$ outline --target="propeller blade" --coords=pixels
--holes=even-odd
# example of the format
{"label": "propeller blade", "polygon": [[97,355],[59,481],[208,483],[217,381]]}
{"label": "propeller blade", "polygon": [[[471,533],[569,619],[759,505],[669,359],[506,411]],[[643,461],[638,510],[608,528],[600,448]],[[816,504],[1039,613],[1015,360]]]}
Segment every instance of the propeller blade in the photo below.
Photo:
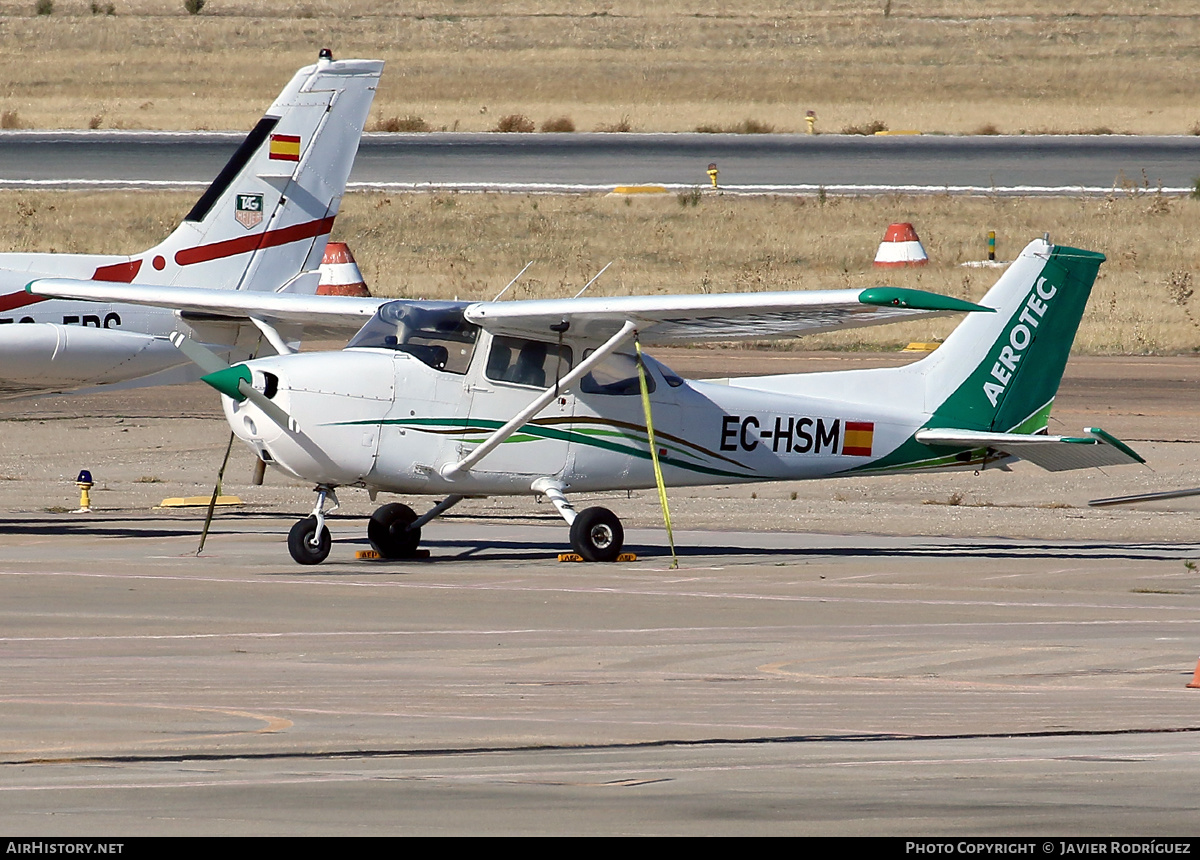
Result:
{"label": "propeller blade", "polygon": [[246,365],[240,364],[232,367],[226,367],[201,377],[201,380],[225,395],[239,402],[249,400],[253,403],[273,421],[282,428],[294,433],[299,432],[299,424],[285,411],[252,385],[252,373]]}
{"label": "propeller blade", "polygon": [[231,366],[214,353],[203,346],[190,339],[183,333],[176,331],[171,334],[169,338],[170,342],[191,361],[197,365],[208,374],[224,370]]}

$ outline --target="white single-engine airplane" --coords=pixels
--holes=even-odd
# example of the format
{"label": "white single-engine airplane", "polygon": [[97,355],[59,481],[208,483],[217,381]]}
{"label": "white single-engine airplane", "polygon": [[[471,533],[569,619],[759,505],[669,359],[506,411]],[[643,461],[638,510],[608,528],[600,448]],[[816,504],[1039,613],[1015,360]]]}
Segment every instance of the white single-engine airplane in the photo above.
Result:
{"label": "white single-engine airplane", "polygon": [[[1049,414],[1102,254],[1037,241],[1031,243],[978,305],[922,291],[883,287],[865,290],[491,302],[393,301],[383,304],[343,350],[261,358],[230,367],[181,336],[175,342],[209,372],[203,379],[220,391],[231,429],[267,463],[317,486],[318,503],[290,532],[289,551],[300,564],[319,564],[331,551],[324,506],[338,486],[444,498],[421,516],[400,502],[381,506],[370,519],[367,536],[384,558],[411,557],[417,550],[422,526],[468,496],[536,494],[549,498],[569,525],[572,548],[590,562],[616,559],[624,532],[616,515],[601,506],[575,512],[568,493],[655,487],[655,455],[669,486],[754,482],[998,466],[1021,457],[1051,471],[1143,461],[1135,452],[1097,428],[1080,437],[1046,436]],[[780,337],[888,322],[919,313],[969,313],[936,353],[905,367],[702,381],[686,381],[648,357],[640,375],[634,347],[704,341]],[[41,280],[29,286],[33,294],[161,303],[226,315],[240,310],[218,292]],[[327,304],[306,297],[264,296],[254,312],[281,321],[330,312]]]}
{"label": "white single-engine airplane", "polygon": [[[384,63],[372,60],[333,61],[326,50],[316,64],[299,70],[181,223],[161,244],[133,256],[36,253],[0,253],[0,398],[107,385],[149,385],[195,378],[194,369],[167,338],[179,330],[227,355],[250,356],[261,337],[290,341],[300,334],[296,327],[280,332],[242,314],[235,318],[198,312],[178,314],[170,308],[44,300],[23,290],[32,278],[58,277],[155,286],[200,285],[245,295],[312,294],[316,288],[325,245],[338,209]],[[369,314],[378,303],[367,303],[362,313]]]}

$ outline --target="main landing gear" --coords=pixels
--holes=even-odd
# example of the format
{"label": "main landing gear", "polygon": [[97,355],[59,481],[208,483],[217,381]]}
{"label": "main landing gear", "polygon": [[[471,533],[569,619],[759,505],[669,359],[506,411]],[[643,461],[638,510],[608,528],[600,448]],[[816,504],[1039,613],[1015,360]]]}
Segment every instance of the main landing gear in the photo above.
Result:
{"label": "main landing gear", "polygon": [[[611,562],[617,560],[623,548],[624,532],[619,518],[607,508],[597,506],[576,512],[564,493],[564,485],[550,479],[540,479],[532,484],[533,491],[548,498],[570,527],[571,548],[587,562]],[[415,558],[420,543],[422,527],[464,499],[464,495],[451,495],[420,516],[405,504],[391,503],[379,507],[369,519],[367,533],[371,546],[385,559]],[[340,507],[333,487],[323,485],[316,488],[318,498],[312,513],[296,522],[288,535],[288,547],[293,560],[302,565],[315,565],[327,560],[331,547],[330,533],[325,524],[325,516]],[[332,501],[333,507],[325,511],[326,500]]]}
{"label": "main landing gear", "polygon": [[[424,515],[419,516],[408,506],[398,503],[386,504],[377,509],[369,520],[367,532],[371,545],[383,558],[392,559],[414,558],[417,554],[422,526],[463,500],[464,495],[452,495],[438,503]],[[297,563],[307,565],[319,564],[328,557],[331,546],[330,532],[325,525],[325,516],[338,508],[339,504],[332,486],[317,486],[318,499],[312,514],[298,521],[291,529],[288,539],[289,552]],[[333,507],[325,511],[326,499],[333,501]]]}
{"label": "main landing gear", "polygon": [[570,539],[573,550],[587,562],[615,562],[623,549],[624,534],[620,520],[614,513],[603,507],[591,507],[577,513],[564,494],[564,485],[551,479],[542,478],[534,482],[531,488],[551,501],[570,527]]}

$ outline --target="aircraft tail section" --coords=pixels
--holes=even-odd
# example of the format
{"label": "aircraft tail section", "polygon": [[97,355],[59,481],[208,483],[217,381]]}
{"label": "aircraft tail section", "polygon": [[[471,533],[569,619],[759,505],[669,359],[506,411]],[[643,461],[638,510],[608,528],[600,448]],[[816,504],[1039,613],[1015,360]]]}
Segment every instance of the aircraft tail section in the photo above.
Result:
{"label": "aircraft tail section", "polygon": [[0,254],[0,268],[20,273],[21,286],[33,277],[58,277],[155,285],[174,285],[264,291],[315,292],[325,245],[338,209],[384,63],[373,60],[334,61],[324,56],[315,64],[298,71],[175,230],[160,244],[134,256],[39,253]]}
{"label": "aircraft tail section", "polygon": [[[197,284],[222,288],[277,291],[290,285],[293,291],[314,292],[326,241],[336,216],[383,65],[382,61],[325,59],[298,71],[174,232],[160,245],[129,261],[135,269],[131,282],[159,284]],[[311,273],[300,290],[293,282],[298,273]]]}
{"label": "aircraft tail section", "polygon": [[1044,431],[1078,326],[1104,254],[1033,241],[979,303],[997,310],[995,314],[972,314],[957,327],[938,350],[918,364],[925,383],[926,408],[933,412],[926,427],[1028,434]]}

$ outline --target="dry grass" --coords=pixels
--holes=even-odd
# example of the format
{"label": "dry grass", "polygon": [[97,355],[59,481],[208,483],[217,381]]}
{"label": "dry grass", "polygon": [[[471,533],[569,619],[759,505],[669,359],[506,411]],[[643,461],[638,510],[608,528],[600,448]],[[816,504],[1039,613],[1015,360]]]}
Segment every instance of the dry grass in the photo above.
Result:
{"label": "dry grass", "polygon": [[[1174,353],[1200,351],[1200,311],[1191,288],[1200,270],[1200,243],[1194,225],[1200,213],[1200,200],[1158,197],[1153,192],[1126,198],[1078,200],[994,199],[931,197],[843,198],[732,198],[705,192],[695,206],[682,206],[673,194],[632,198],[479,194],[351,194],[345,199],[333,238],[348,241],[375,295],[470,299],[491,298],[530,259],[538,262],[509,293],[515,298],[570,296],[608,261],[618,261],[591,290],[592,294],[711,292],[867,287],[887,283],[978,300],[998,276],[995,271],[960,268],[959,262],[985,257],[987,230],[997,230],[999,258],[1012,258],[1027,241],[1048,231],[1053,241],[1107,253],[1075,349],[1087,353]],[[7,250],[133,253],[159,240],[193,203],[193,195],[148,193],[0,192],[0,232]],[[806,339],[802,346],[844,349],[887,348],[941,338],[955,325],[953,320],[932,320]],[[888,222],[913,221],[933,262],[923,269],[878,271],[870,265]]]}
{"label": "dry grass", "polygon": [[1067,0],[1053,4],[1021,0],[965,5],[951,0],[893,1],[886,17],[881,3],[749,1],[732,5],[714,0],[668,0],[650,5],[632,0],[426,0],[419,4],[387,0],[222,0],[189,17],[179,1],[123,0],[112,15],[94,15],[86,0],[57,0],[53,16],[35,16],[30,0],[0,2],[0,109],[18,110],[30,127],[83,127],[99,113],[110,127],[247,129],[289,74],[327,44],[339,55],[379,56],[390,63],[375,106],[384,116],[421,115],[433,128],[487,131],[496,117],[519,112],[539,120],[569,114],[579,128],[611,126],[626,117],[632,129],[685,131],[701,125],[730,128],[749,115],[781,131],[803,131],[805,110],[816,110],[818,131],[832,131],[875,118],[893,128],[966,133],[990,125],[1014,134],[1024,130],[1080,131],[1100,127],[1140,133],[1187,133],[1200,119],[1191,89],[1200,41],[1200,11],[1192,0],[1167,0],[1136,10],[1114,0]]}

